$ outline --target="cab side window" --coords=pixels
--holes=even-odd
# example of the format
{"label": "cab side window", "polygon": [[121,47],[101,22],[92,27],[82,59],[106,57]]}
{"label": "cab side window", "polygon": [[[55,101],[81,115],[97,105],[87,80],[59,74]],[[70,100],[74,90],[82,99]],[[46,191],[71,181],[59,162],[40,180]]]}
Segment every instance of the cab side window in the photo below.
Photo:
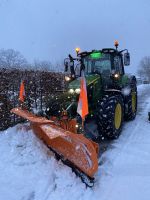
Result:
{"label": "cab side window", "polygon": [[92,61],[84,59],[86,60],[84,60],[85,70],[86,74],[90,74],[92,71]]}

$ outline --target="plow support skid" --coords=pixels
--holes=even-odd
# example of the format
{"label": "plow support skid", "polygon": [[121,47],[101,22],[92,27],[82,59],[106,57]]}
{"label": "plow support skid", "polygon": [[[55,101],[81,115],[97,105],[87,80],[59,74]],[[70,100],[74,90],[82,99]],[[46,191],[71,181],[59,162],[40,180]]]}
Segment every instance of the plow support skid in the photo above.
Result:
{"label": "plow support skid", "polygon": [[98,168],[98,148],[99,150],[98,144],[88,139],[82,134],[76,134],[66,130],[56,125],[55,122],[42,117],[38,117],[35,115],[27,111],[20,108],[15,108],[10,111],[30,121],[31,122],[31,126],[35,134],[49,147],[59,154],[63,159],[63,160],[67,160],[84,173],[90,177],[93,177],[96,172],[97,172]]}

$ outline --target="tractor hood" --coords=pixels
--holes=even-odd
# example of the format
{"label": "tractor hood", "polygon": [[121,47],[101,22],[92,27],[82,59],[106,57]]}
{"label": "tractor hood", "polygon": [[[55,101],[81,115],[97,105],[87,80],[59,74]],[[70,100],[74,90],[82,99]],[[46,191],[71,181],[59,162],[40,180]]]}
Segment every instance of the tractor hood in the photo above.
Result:
{"label": "tractor hood", "polygon": [[[92,75],[87,75],[85,76],[86,80],[87,87],[96,81],[100,78],[100,75],[96,74],[90,74]],[[80,88],[80,79],[81,77],[78,78],[69,83],[68,89],[75,89],[73,90]]]}
{"label": "tractor hood", "polygon": [[[61,94],[57,96],[54,96],[54,98],[51,98],[48,104],[45,112],[47,116],[55,116],[60,117],[63,110],[67,110],[69,116],[74,117],[76,116],[77,104],[79,95],[80,94],[75,92],[76,88],[77,89],[80,89],[80,77],[76,79],[69,83],[68,87],[66,92]],[[87,75],[85,76],[87,85],[87,87],[89,87],[100,79],[100,75],[96,74],[91,74],[93,75]],[[73,90],[74,92],[72,93],[69,92],[69,90]]]}

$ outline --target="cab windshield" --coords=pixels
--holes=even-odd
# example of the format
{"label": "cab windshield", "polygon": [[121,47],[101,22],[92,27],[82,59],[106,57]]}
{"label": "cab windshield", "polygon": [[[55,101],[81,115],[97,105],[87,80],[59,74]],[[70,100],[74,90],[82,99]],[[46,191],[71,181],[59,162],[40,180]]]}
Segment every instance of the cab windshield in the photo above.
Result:
{"label": "cab windshield", "polygon": [[100,54],[102,55],[98,58],[93,58],[90,56],[85,57],[84,60],[85,70],[85,74],[95,73],[106,74],[110,74],[111,72],[111,63],[110,54]]}

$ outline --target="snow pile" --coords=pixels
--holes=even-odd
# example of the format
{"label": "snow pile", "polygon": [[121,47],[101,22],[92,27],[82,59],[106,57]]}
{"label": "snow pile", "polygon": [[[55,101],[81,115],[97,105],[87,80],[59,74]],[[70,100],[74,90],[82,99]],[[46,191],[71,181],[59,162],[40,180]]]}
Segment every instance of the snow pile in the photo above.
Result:
{"label": "snow pile", "polygon": [[[0,199],[7,200],[17,200],[21,199],[25,200],[38,199],[57,199],[65,197],[64,190],[69,192],[70,188],[75,188],[79,190],[81,188],[85,189],[85,186],[81,183],[80,179],[76,177],[69,167],[65,166],[60,162],[57,162],[49,151],[41,141],[37,139],[34,135],[31,130],[27,131],[23,129],[21,124],[13,128],[10,128],[2,134],[0,136],[0,174],[1,172],[0,181]],[[67,190],[64,188],[68,188]],[[78,193],[77,196],[78,199]]]}
{"label": "snow pile", "polygon": [[80,178],[76,177],[69,167],[65,166],[60,162],[57,162],[43,143],[35,137],[31,130],[24,129],[22,125],[18,125],[5,131],[0,133],[0,199],[5,200],[70,200],[70,198],[73,200],[94,200],[98,199],[103,200],[134,200],[132,199],[141,200],[148,200],[150,195],[150,134],[150,124],[147,120],[147,112],[150,111],[150,100],[149,96],[150,92],[150,86],[146,85],[142,85],[138,87],[139,98],[139,108],[136,120],[124,124],[123,131],[119,139],[111,143],[108,150],[101,156],[99,169],[96,175],[96,183],[93,189],[88,188],[86,189],[85,185],[81,182]]}
{"label": "snow pile", "polygon": [[[144,91],[146,91],[148,95],[150,95],[150,85],[148,84],[141,84],[143,85],[139,85],[138,88],[138,92],[140,96],[141,96]],[[150,97],[150,96],[149,96],[149,97]]]}

